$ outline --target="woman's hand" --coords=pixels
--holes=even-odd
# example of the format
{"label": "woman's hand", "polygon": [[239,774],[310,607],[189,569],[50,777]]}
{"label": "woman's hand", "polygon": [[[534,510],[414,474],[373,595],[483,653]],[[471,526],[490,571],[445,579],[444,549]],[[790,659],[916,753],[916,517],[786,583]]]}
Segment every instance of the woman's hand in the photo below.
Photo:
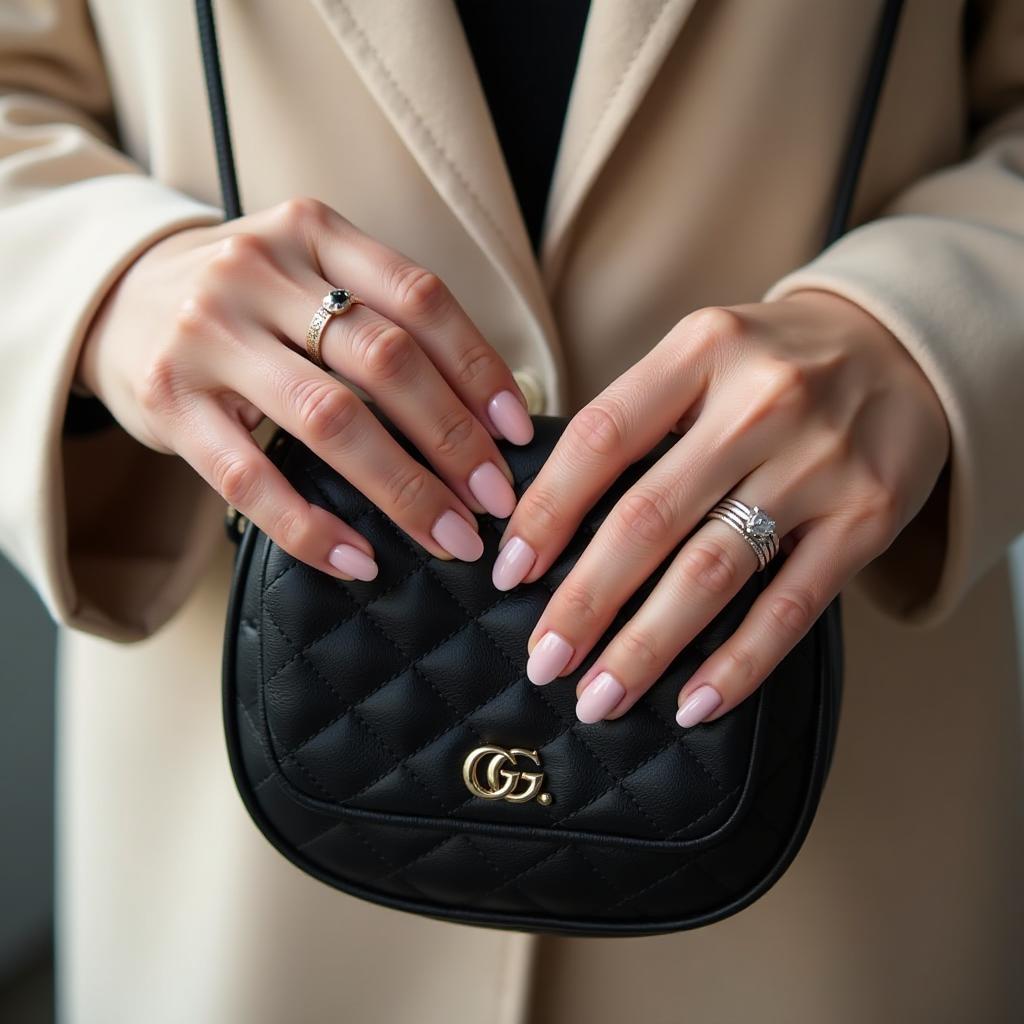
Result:
{"label": "woman's hand", "polygon": [[[810,627],[852,575],[883,551],[924,504],[947,458],[950,442],[945,414],[929,382],[896,338],[862,308],[830,292],[807,290],[775,302],[699,310],[683,319],[653,350],[574,416],[543,468],[521,499],[502,538],[493,581],[500,590],[541,577],[567,543],[587,510],[627,466],[645,454],[672,429],[682,434],[674,446],[621,497],[549,602],[529,640],[528,676],[539,685],[576,669],[629,597],[716,503],[728,494],[775,517],[787,559],[732,637],[704,662],[680,693],[677,720],[683,728],[721,716],[753,692]],[[622,716],[758,568],[755,554],[742,535],[721,521],[708,520],[688,539],[638,611],[602,651],[578,683],[577,715],[585,723]]]}
{"label": "woman's hand", "polygon": [[[123,427],[147,447],[181,455],[232,505],[297,559],[340,578],[372,579],[378,571],[369,542],[348,525],[299,496],[250,436],[265,415],[290,432],[345,477],[434,557],[476,560],[483,549],[473,511],[508,517],[515,503],[511,473],[495,446],[495,436],[523,444],[532,438],[532,424],[511,373],[437,277],[364,234],[330,208],[315,200],[295,199],[267,211],[214,226],[184,229],[149,248],[115,284],[92,324],[79,361],[79,381],[100,398]],[[329,368],[366,391],[428,459],[436,475],[408,455],[351,389],[311,362],[303,353],[307,326],[324,296],[333,288],[347,288],[364,301],[326,323],[320,353]]]}

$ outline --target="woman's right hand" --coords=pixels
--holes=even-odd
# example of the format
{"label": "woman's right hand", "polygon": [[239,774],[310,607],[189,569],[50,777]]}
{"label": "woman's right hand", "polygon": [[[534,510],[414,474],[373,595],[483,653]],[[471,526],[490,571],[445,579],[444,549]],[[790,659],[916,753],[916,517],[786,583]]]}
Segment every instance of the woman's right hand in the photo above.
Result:
{"label": "woman's right hand", "polygon": [[[364,234],[328,206],[311,199],[293,199],[271,209],[217,225],[188,228],[159,241],[134,262],[111,289],[88,330],[78,365],[78,383],[99,397],[125,430],[151,449],[180,455],[231,504],[295,558],[342,579],[372,579],[378,571],[369,542],[346,523],[300,496],[256,444],[251,433],[266,416],[296,437],[349,481],[433,556],[474,561],[484,550],[473,512],[508,517],[515,504],[510,472],[494,442],[499,436],[522,445],[532,438],[532,424],[510,370],[436,276]],[[322,299],[332,288],[346,288],[364,301],[326,323],[320,353],[329,368],[367,393],[430,462],[434,474],[406,453],[349,386],[315,365],[304,355],[306,329]]]}

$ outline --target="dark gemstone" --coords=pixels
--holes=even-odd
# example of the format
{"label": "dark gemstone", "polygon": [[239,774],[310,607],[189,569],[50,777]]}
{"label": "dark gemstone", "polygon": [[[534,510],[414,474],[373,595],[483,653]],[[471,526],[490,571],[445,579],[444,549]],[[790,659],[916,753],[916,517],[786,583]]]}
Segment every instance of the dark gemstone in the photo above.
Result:
{"label": "dark gemstone", "polygon": [[328,295],[325,307],[332,311],[339,310],[348,304],[351,297],[349,291],[342,289],[334,289]]}

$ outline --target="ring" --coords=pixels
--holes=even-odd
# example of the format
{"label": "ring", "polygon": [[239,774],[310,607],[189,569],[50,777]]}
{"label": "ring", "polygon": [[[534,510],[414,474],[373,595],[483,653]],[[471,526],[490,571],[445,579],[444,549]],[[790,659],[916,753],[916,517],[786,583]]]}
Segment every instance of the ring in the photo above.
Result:
{"label": "ring", "polygon": [[305,341],[307,355],[316,365],[324,369],[328,369],[321,357],[320,351],[322,335],[327,324],[332,317],[348,312],[353,306],[363,301],[345,289],[332,289],[323,299],[313,316],[308,327]]}
{"label": "ring", "polygon": [[727,524],[741,534],[751,547],[758,559],[759,571],[763,571],[780,549],[780,539],[775,531],[776,521],[757,505],[751,507],[733,498],[724,498],[707,514],[706,518],[717,519]]}

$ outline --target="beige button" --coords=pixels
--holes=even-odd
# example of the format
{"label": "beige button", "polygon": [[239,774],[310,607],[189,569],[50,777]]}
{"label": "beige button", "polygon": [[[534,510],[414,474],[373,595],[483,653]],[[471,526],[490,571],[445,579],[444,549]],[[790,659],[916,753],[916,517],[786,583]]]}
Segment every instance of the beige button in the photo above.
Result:
{"label": "beige button", "polygon": [[524,368],[513,370],[513,376],[527,402],[527,409],[530,414],[539,414],[543,412],[546,402],[544,389],[537,375],[530,369]]}

